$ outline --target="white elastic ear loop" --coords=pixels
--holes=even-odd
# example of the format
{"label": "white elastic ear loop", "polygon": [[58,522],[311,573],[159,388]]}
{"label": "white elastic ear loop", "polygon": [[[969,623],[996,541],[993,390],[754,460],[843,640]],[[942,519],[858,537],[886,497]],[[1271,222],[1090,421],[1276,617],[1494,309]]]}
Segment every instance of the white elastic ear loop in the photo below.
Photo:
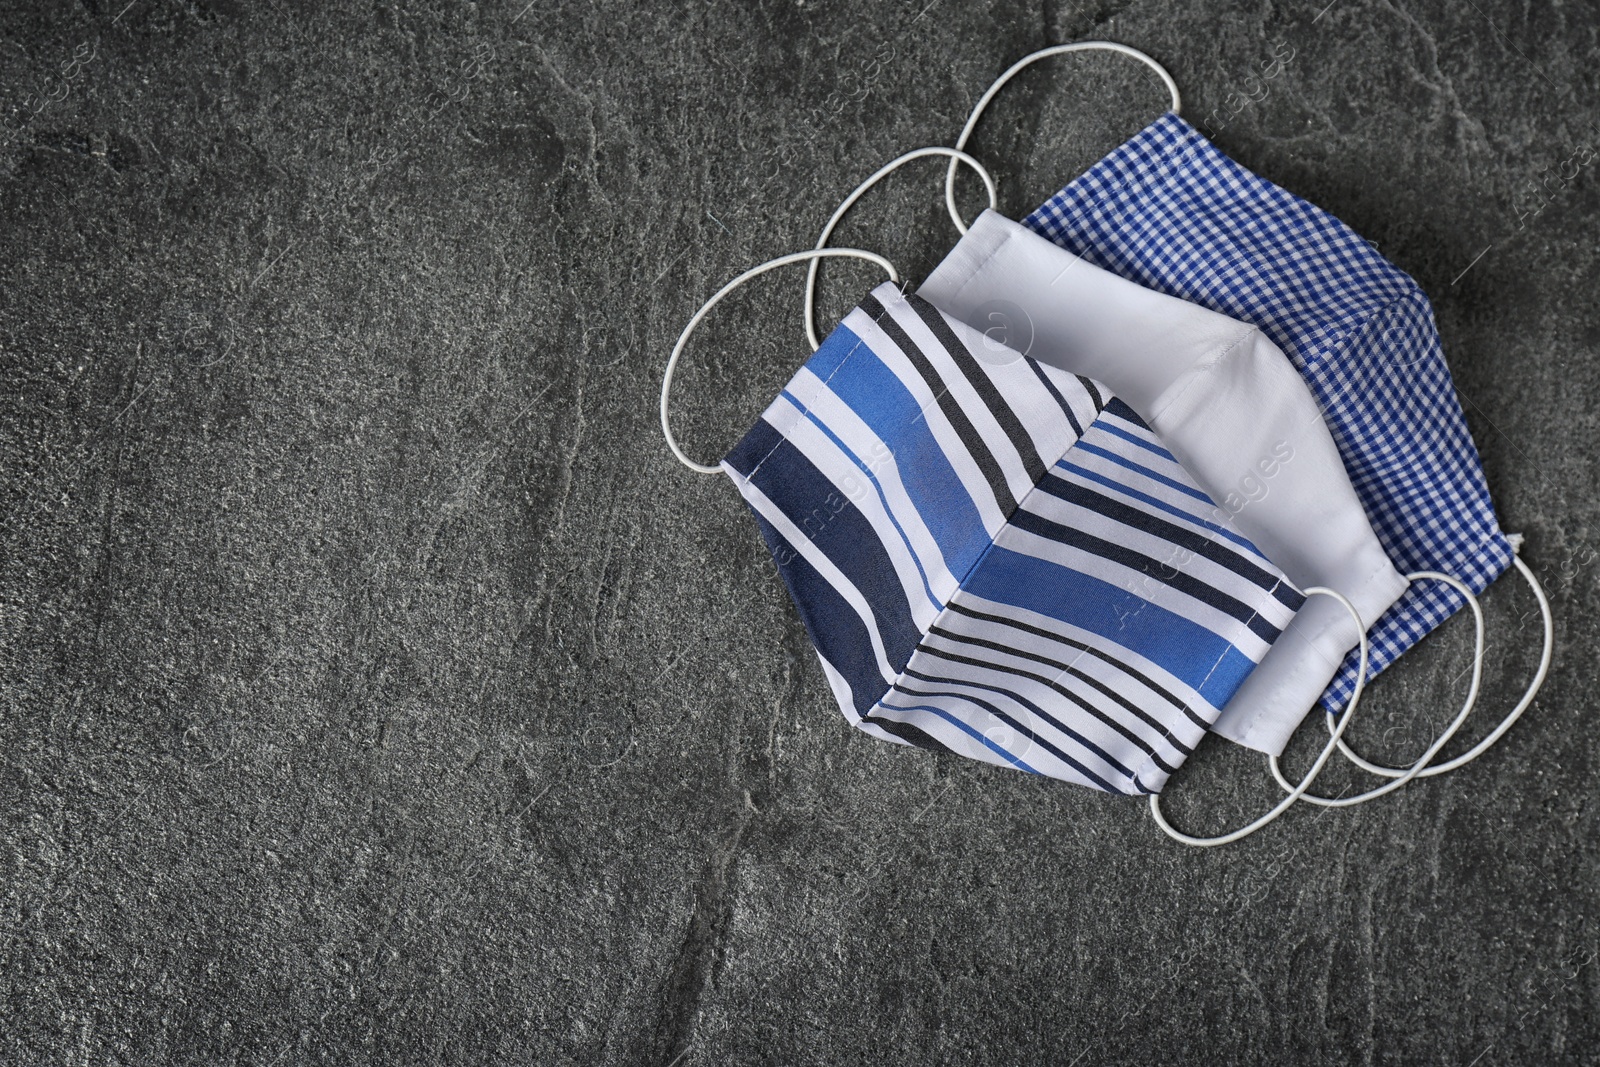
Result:
{"label": "white elastic ear loop", "polygon": [[719,466],[699,464],[687,457],[674,438],[669,421],[669,396],[672,381],[678,360],[692,333],[706,315],[728,294],[747,281],[776,268],[794,263],[822,258],[857,258],[875,263],[885,269],[892,281],[900,282],[898,272],[888,260],[872,252],[850,248],[808,250],[781,256],[749,269],[725,285],[699,308],[681,333],[666,364],[660,399],[660,422],[668,445],[675,457],[688,468],[701,473],[714,474],[720,471]]}
{"label": "white elastic ear loop", "polygon": [[[1009,81],[1033,63],[1054,56],[1073,52],[1097,50],[1118,52],[1132,57],[1147,65],[1159,75],[1171,95],[1171,113],[1178,114],[1181,109],[1181,97],[1176,83],[1167,71],[1155,60],[1141,51],[1119,43],[1102,41],[1087,41],[1049,47],[1026,56],[1011,66],[987,89],[974,106],[954,146],[958,149],[965,148],[982,114],[992,100]],[[957,225],[961,225],[954,194],[956,167],[953,161],[948,168],[946,179],[946,204],[950,215]]]}
{"label": "white elastic ear loop", "polygon": [[[976,171],[985,184],[991,211],[997,209],[997,187],[990,173],[978,160],[958,149],[935,146],[928,146],[910,151],[887,163],[859,185],[837,208],[822,231],[815,248],[819,250],[825,248],[836,226],[852,206],[870,189],[881,180],[907,162],[929,156],[950,156],[952,169],[959,163],[965,163]],[[804,323],[808,339],[813,352],[820,347],[820,339],[814,323],[816,287],[820,262],[813,262],[808,269],[805,293]],[[958,216],[953,216],[957,229],[964,236],[969,228]]]}
{"label": "white elastic ear loop", "polygon": [[[1466,597],[1475,619],[1476,639],[1471,681],[1468,693],[1460,710],[1450,724],[1430,745],[1418,761],[1405,770],[1394,770],[1393,780],[1365,793],[1332,799],[1304,792],[1300,799],[1315,805],[1329,807],[1350,807],[1370,801],[1400,788],[1422,773],[1432,759],[1456,733],[1474,707],[1480,687],[1484,646],[1484,620],[1478,601],[1468,586],[1452,576],[1432,571],[1422,571],[1406,575],[1408,581],[1435,580],[1449,585]],[[1294,788],[1283,775],[1277,756],[1268,755],[1270,773],[1286,791]],[[1359,763],[1363,763],[1341,739],[1335,742],[1336,748]],[[1330,729],[1334,715],[1329,713]]]}
{"label": "white elastic ear loop", "polygon": [[1245,826],[1222,836],[1207,838],[1192,837],[1175,829],[1167,822],[1160,809],[1158,793],[1149,795],[1152,818],[1163,831],[1179,842],[1199,847],[1211,847],[1228,844],[1246,837],[1273,821],[1303,796],[1335,750],[1336,742],[1348,726],[1362,693],[1366,679],[1369,648],[1364,624],[1351,601],[1337,591],[1324,587],[1309,587],[1302,591],[1307,595],[1325,595],[1338,599],[1355,621],[1359,636],[1359,667],[1355,687],[1343,717],[1337,726],[1333,740],[1327,744],[1301,783],[1267,813]]}
{"label": "white elastic ear loop", "polygon": [[[1493,731],[1467,752],[1441,764],[1427,767],[1418,772],[1417,777],[1429,777],[1455,770],[1477,758],[1495,744],[1515,723],[1532,703],[1540,690],[1550,667],[1553,649],[1553,619],[1548,600],[1535,575],[1519,556],[1513,556],[1513,562],[1529,584],[1538,602],[1543,620],[1544,636],[1541,659],[1535,675],[1519,701]],[[1408,775],[1409,771],[1373,763],[1361,757],[1342,741],[1338,747],[1344,755],[1363,770],[1385,777]],[[1330,714],[1329,727],[1333,725]]]}

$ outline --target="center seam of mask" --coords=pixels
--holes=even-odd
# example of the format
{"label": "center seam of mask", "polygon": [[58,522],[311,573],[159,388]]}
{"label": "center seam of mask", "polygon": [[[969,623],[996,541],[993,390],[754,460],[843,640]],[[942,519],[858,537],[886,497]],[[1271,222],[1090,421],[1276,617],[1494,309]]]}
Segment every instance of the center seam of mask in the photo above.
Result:
{"label": "center seam of mask", "polygon": [[[956,588],[951,597],[952,601],[965,590],[968,579],[987,559],[998,547],[999,531],[989,541],[980,554],[958,578]],[[1077,445],[1093,426],[1101,422],[1107,409],[1102,409],[1084,429],[1083,434],[1077,435],[1061,449],[1060,453],[1044,469],[1049,471]],[[875,713],[881,706],[886,710],[903,710],[884,707],[883,701],[907,675],[911,660],[908,660],[907,665],[898,672],[895,680],[875,702],[870,714]],[[922,633],[912,653],[912,660],[927,644],[932,625],[936,625],[951,611],[948,602],[935,617],[928,633]],[[1148,771],[1161,769],[1155,763],[1158,754],[1152,752],[1132,773],[1133,781],[1138,782]],[[1022,508],[1022,502],[1035,492],[1040,492],[1038,482],[1034,482],[1027,493],[1023,494],[1012,511],[1005,515],[1000,530],[1002,532],[1011,525],[1012,516]],[[1162,743],[1172,744],[1181,740],[1174,737]],[[1134,788],[1132,792],[1119,795],[1139,795],[1138,789]],[[1165,675],[1172,673],[1164,668],[1160,668]],[[1032,358],[1023,354],[1022,359]],[[1185,688],[1195,688],[1185,684]],[[1222,662],[1219,656],[1218,665]],[[1213,665],[1213,672],[1217,665]]]}
{"label": "center seam of mask", "polygon": [[[1024,230],[1020,227],[1014,228],[1005,228],[998,243],[984,252],[964,274],[959,283],[950,294],[951,298],[958,296],[977,280],[979,276],[998,256],[1001,251]],[[1026,353],[1020,353],[1026,358]],[[1025,316],[1027,309],[1023,309]]]}
{"label": "center seam of mask", "polygon": [[[1319,389],[1334,388],[1325,369],[1338,362],[1338,357],[1347,352],[1376,329],[1381,319],[1406,302],[1419,301],[1425,305],[1429,303],[1427,295],[1413,279],[1401,272],[1404,279],[1404,289],[1364,312],[1352,323],[1325,360],[1320,360],[1314,368],[1308,363],[1306,367]],[[1479,593],[1510,567],[1509,557],[1502,564],[1499,559],[1504,553],[1497,541],[1509,543],[1491,499],[1490,505],[1494,520],[1494,529],[1486,543],[1474,549],[1472,575],[1455,575]],[[1380,467],[1364,470],[1361,483],[1380,478],[1391,471],[1410,466],[1403,457],[1397,457]],[[1384,614],[1388,613],[1408,601],[1414,603],[1428,598],[1427,590],[1409,587]],[[1435,564],[1424,559],[1420,565],[1423,569],[1441,569]],[[1347,435],[1342,432],[1335,439],[1336,448]],[[1454,615],[1466,604],[1463,599],[1450,614]],[[1482,589],[1476,584],[1479,577],[1486,577]],[[1477,449],[1468,432],[1468,438],[1476,455]],[[1486,574],[1497,566],[1498,570],[1489,578]],[[1367,513],[1367,505],[1362,501],[1363,514]],[[1344,450],[1340,449],[1340,459],[1344,460]],[[1373,620],[1373,627],[1384,617]]]}
{"label": "center seam of mask", "polygon": [[1261,333],[1258,327],[1244,323],[1246,328],[1241,334],[1221,347],[1211,350],[1194,361],[1184,373],[1190,378],[1177,393],[1165,399],[1159,410],[1152,411],[1149,421],[1154,430],[1154,423],[1160,420],[1166,411],[1198,384],[1202,378],[1208,377],[1226,357],[1235,351],[1245,341]]}
{"label": "center seam of mask", "polygon": [[[1239,335],[1220,347],[1209,352],[1196,361],[1190,368],[1196,372],[1180,392],[1164,405],[1162,410],[1185,393],[1194,385],[1196,380],[1214,367],[1231,352],[1253,335],[1261,333],[1258,328],[1244,323],[1245,328]],[[1019,227],[1006,229],[998,242],[981,257],[976,260],[952,292],[951,297],[957,296],[976,281],[987,265],[995,260],[1008,244],[1024,232],[1032,232]],[[1084,430],[1084,435],[1080,435],[1061,453],[1062,458],[1088,433],[1090,428],[1100,422],[1104,416],[1103,410]],[[1206,679],[1210,678],[1221,665],[1225,658],[1220,656],[1207,672]],[[974,569],[980,564],[996,543],[992,541],[974,565]],[[1150,761],[1141,766],[1140,774],[1154,765],[1153,755]],[[1209,701],[1205,701],[1206,705],[1214,709],[1220,715],[1222,709]],[[964,575],[958,585],[957,593],[964,587],[967,575]],[[1252,620],[1261,616],[1260,608],[1255,608],[1252,613]],[[1199,692],[1198,687],[1186,685],[1186,688]],[[1298,587],[1292,582],[1287,583],[1298,592]],[[1286,576],[1280,579],[1280,583],[1288,580]],[[1214,723],[1217,716],[1213,716],[1209,722]],[[1152,423],[1158,416],[1152,415]],[[1023,354],[1024,359],[1031,358]],[[1005,520],[1009,524],[1010,516]],[[1018,509],[1022,506],[1019,500]],[[1060,462],[1060,457],[1054,462]]]}

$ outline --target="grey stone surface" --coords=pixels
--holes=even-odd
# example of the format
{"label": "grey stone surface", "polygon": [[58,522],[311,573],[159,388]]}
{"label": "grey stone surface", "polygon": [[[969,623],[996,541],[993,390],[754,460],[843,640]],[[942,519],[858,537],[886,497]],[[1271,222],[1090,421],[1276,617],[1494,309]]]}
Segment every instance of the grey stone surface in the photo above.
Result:
{"label": "grey stone surface", "polygon": [[[1600,181],[1561,163],[1600,144],[1597,5],[1374,0],[1297,3],[759,3],[629,4],[89,0],[6,5],[0,21],[0,493],[0,1061],[9,1064],[1600,1063],[1594,616],[1599,606]],[[842,722],[751,521],[725,481],[691,477],[668,456],[654,422],[660,367],[677,330],[703,297],[747,264],[808,245],[836,200],[883,158],[953,136],[974,96],[1010,61],[1044,44],[1097,36],[1139,45],[1171,66],[1196,120],[1233,111],[1250,73],[1284,45],[1295,60],[1215,136],[1236,159],[1351,222],[1429,290],[1499,509],[1550,590],[1558,619],[1557,662],[1537,708],[1484,760],[1356,812],[1299,811],[1232,849],[1188,852],[1156,833],[1140,804],[870,740]],[[1162,110],[1160,87],[1128,60],[1095,54],[1032,71],[1002,100],[975,145],[1001,172],[1004,209],[1015,218]],[[693,347],[675,411],[687,444],[707,458],[732,442],[803,355],[796,274],[769,278],[720,310]],[[1370,750],[1401,759],[1449,717],[1470,644],[1456,623],[1383,678],[1356,733]],[[932,165],[887,182],[842,234],[924,274],[952,242]],[[1213,741],[1172,782],[1169,810],[1187,828],[1221,830],[1275,796],[1259,760]],[[1531,598],[1512,576],[1492,589],[1484,720],[1518,694],[1535,660]],[[827,268],[828,312],[840,314],[873,278],[865,266]],[[1307,726],[1290,763],[1304,767],[1318,740]]]}

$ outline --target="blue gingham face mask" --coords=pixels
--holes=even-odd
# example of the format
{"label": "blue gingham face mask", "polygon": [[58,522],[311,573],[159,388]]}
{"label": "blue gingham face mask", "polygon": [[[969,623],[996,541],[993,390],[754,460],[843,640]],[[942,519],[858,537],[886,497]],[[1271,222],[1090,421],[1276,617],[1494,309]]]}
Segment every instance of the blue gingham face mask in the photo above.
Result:
{"label": "blue gingham face mask", "polygon": [[[1491,746],[1530,704],[1549,666],[1552,628],[1548,605],[1532,573],[1515,554],[1521,538],[1502,533],[1479,459],[1457,401],[1428,299],[1413,280],[1337,219],[1237,165],[1178,115],[1179,99],[1170,78],[1147,57],[1138,57],[1159,71],[1173,94],[1173,109],[1053,196],[1021,223],[1080,262],[1255,326],[1286,355],[1319,405],[1366,517],[1388,557],[1400,571],[1448,574],[1478,593],[1514,563],[1533,588],[1545,622],[1543,659],[1528,692],[1492,733],[1465,755],[1420,772],[1427,776],[1460,766]],[[1371,673],[1379,672],[1470,600],[1461,589],[1443,582],[1413,583],[1369,628]],[[1215,723],[1217,732],[1276,756],[1298,716],[1259,732],[1229,709]],[[1346,706],[1357,687],[1358,655],[1352,651],[1319,698],[1330,716]],[[1009,79],[1035,60],[1093,43],[1046,50],[1019,61],[981,98],[956,144],[963,148],[985,106]],[[1395,776],[1404,772],[1366,762],[1341,744],[1347,755],[1374,773]]]}
{"label": "blue gingham face mask", "polygon": [[847,315],[718,466],[694,463],[672,440],[666,405],[674,367],[693,326],[736,284],[775,265],[828,255],[857,255],[890,267],[872,254],[836,249],[786,256],[736,278],[690,321],[662,381],[662,425],[674,454],[696,471],[726,473],[748,504],[814,645],[840,710],[853,725],[884,741],[915,745],[1124,794],[1156,794],[1189,752],[1315,589],[1299,590],[1245,538],[1132,409],[1092,381],[1046,366],[885,283]]}

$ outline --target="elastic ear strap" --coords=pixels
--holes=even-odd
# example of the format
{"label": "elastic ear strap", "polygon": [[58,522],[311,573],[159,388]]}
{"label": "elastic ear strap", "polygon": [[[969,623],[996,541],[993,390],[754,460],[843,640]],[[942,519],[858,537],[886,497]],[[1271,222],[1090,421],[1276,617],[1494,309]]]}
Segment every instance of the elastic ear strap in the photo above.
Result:
{"label": "elastic ear strap", "polygon": [[[1439,572],[1421,571],[1406,575],[1409,582],[1424,580],[1440,581],[1454,588],[1466,598],[1475,620],[1476,639],[1471,681],[1468,693],[1459,712],[1445,730],[1441,732],[1419,759],[1406,770],[1392,769],[1392,781],[1370,791],[1352,796],[1329,798],[1306,793],[1301,797],[1306,802],[1325,807],[1352,807],[1380,797],[1400,788],[1423,773],[1432,759],[1456,733],[1474,707],[1480,688],[1484,647],[1484,620],[1480,604],[1469,587],[1455,577]],[[1283,774],[1276,756],[1268,755],[1270,773],[1285,790],[1294,789]],[[1366,770],[1375,767],[1362,759],[1340,738],[1334,742],[1340,752]],[[1386,768],[1375,772],[1380,774],[1391,769]]]}
{"label": "elastic ear strap", "polygon": [[[991,211],[998,208],[996,183],[985,167],[976,159],[957,148],[930,146],[910,151],[887,163],[858,186],[837,208],[824,228],[815,247],[819,250],[825,248],[836,226],[852,206],[870,189],[881,180],[907,162],[929,156],[949,156],[952,169],[959,163],[965,163],[976,171],[985,184]],[[813,261],[808,270],[805,293],[804,323],[807,336],[813,352],[820,347],[820,337],[815,325],[815,294],[820,262]],[[968,228],[958,216],[953,216],[957,228],[963,236]]]}
{"label": "elastic ear strap", "polygon": [[1211,847],[1228,844],[1246,837],[1273,821],[1303,796],[1336,749],[1337,742],[1347,728],[1360,699],[1367,676],[1369,649],[1365,626],[1352,602],[1337,591],[1324,587],[1309,587],[1302,591],[1307,595],[1327,595],[1339,601],[1355,621],[1359,637],[1359,670],[1351,699],[1331,741],[1324,748],[1303,780],[1271,810],[1247,825],[1222,836],[1207,838],[1194,837],[1178,831],[1169,824],[1160,809],[1158,794],[1150,794],[1150,807],[1153,820],[1168,835],[1179,842],[1198,847]]}
{"label": "elastic ear strap", "polygon": [[[1417,773],[1417,777],[1429,777],[1455,770],[1477,758],[1499,741],[1531,705],[1541,688],[1550,667],[1553,651],[1553,618],[1548,600],[1536,576],[1517,554],[1512,561],[1528,583],[1538,601],[1543,623],[1544,635],[1540,662],[1535,674],[1518,703],[1501,721],[1493,731],[1467,752],[1441,764],[1426,767]],[[1372,763],[1359,756],[1348,745],[1340,744],[1340,750],[1344,755],[1363,769],[1385,777],[1396,777],[1409,772]]]}
{"label": "elastic ear strap", "polygon": [[692,460],[681,450],[672,433],[669,418],[669,395],[677,363],[692,333],[708,313],[726,296],[747,281],[776,268],[794,263],[823,258],[855,258],[873,262],[885,269],[892,281],[899,282],[900,278],[895,268],[887,259],[874,253],[854,248],[818,249],[788,254],[768,261],[746,271],[725,285],[699,308],[682,331],[666,364],[660,399],[660,422],[667,444],[676,458],[690,469],[701,473],[714,474],[719,472],[719,466],[700,464]]}
{"label": "elastic ear strap", "polygon": [[[1172,103],[1171,112],[1177,115],[1181,110],[1181,97],[1175,81],[1161,65],[1145,53],[1120,43],[1101,41],[1087,41],[1049,47],[1033,53],[1016,62],[987,89],[974,106],[955,144],[956,149],[964,149],[985,109],[1005,85],[1024,69],[1036,62],[1053,56],[1075,52],[1096,50],[1117,52],[1133,57],[1153,69],[1160,77],[1170,93]],[[945,187],[947,210],[959,228],[961,223],[954,193],[956,167],[953,160],[947,171]]]}

